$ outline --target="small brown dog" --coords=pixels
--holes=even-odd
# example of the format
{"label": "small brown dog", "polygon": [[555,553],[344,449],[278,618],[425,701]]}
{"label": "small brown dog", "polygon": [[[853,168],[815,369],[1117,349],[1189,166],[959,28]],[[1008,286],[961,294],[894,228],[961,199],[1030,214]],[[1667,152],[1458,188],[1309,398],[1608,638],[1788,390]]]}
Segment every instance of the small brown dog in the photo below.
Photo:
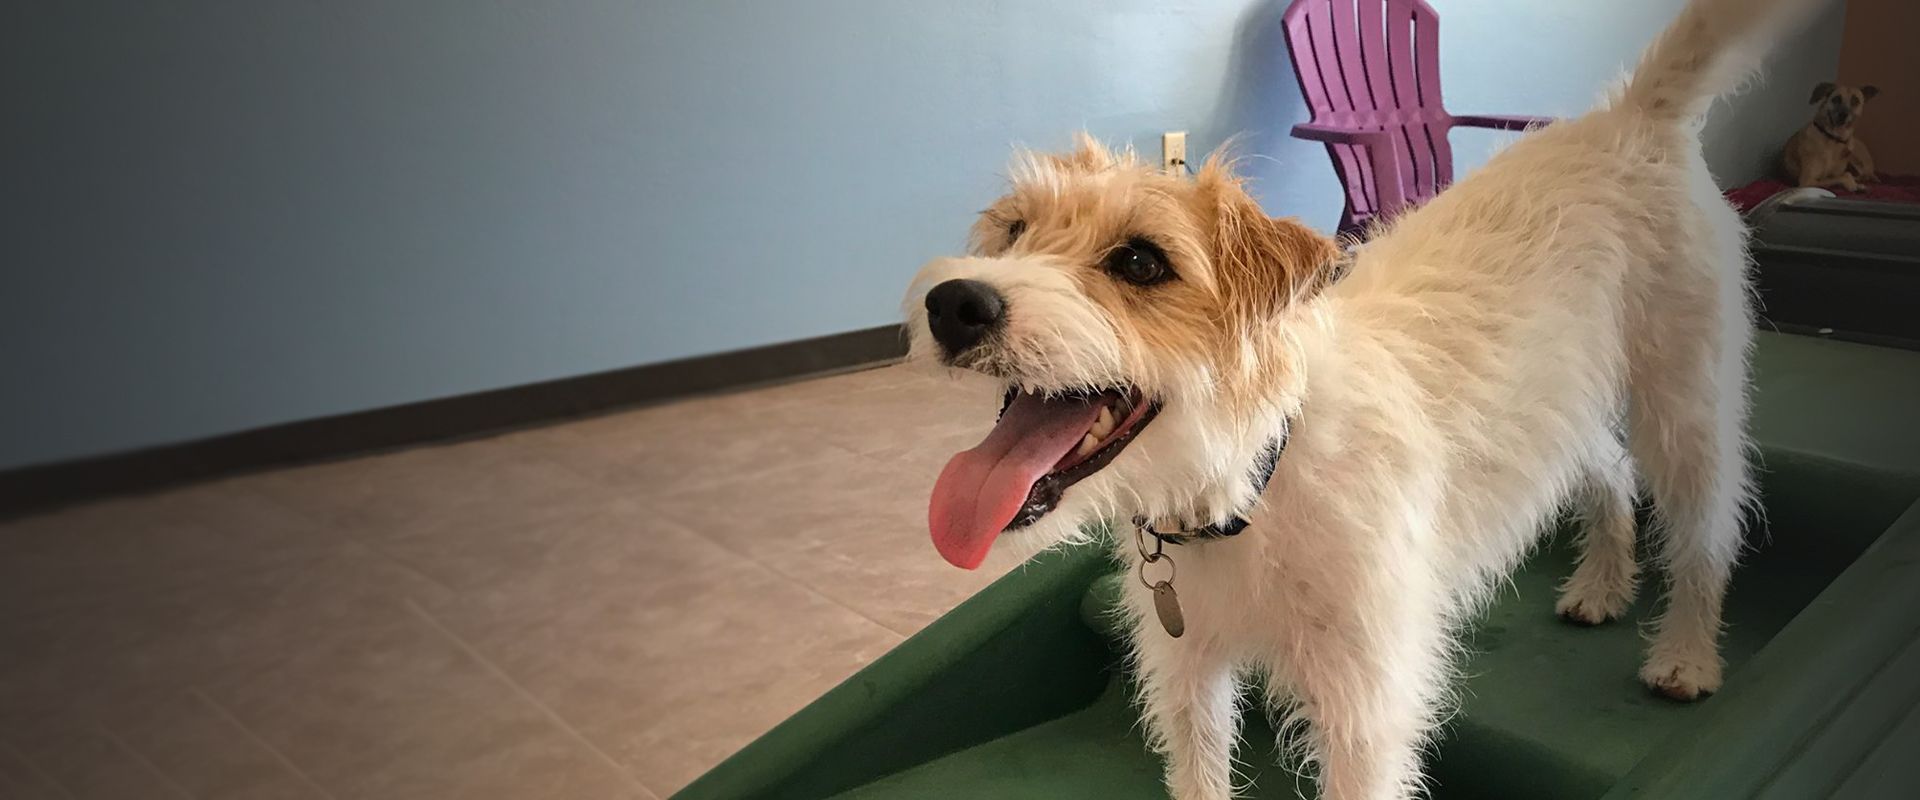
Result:
{"label": "small brown dog", "polygon": [[1818,109],[1813,119],[1787,142],[1783,152],[1783,165],[1786,179],[1798,187],[1812,187],[1836,184],[1850,191],[1864,191],[1863,183],[1876,180],[1872,159],[1864,143],[1854,136],[1854,127],[1867,101],[1879,92],[1872,84],[1856,88],[1824,82],[1815,87],[1810,100]]}

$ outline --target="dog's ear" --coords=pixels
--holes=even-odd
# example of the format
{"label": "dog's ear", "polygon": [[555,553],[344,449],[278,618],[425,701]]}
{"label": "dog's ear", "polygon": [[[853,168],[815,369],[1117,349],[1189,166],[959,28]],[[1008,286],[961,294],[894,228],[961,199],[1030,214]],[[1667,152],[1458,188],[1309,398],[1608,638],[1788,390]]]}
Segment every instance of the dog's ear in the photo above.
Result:
{"label": "dog's ear", "polygon": [[1879,92],[1877,86],[1871,85],[1865,85],[1860,88],[1862,95],[1863,101],[1873,99]]}
{"label": "dog's ear", "polygon": [[1308,298],[1332,282],[1341,252],[1336,242],[1294,219],[1269,217],[1248,192],[1220,155],[1209,158],[1195,178],[1201,197],[1211,203],[1215,222],[1213,256],[1217,286],[1231,306],[1257,317],[1272,316],[1297,300]]}
{"label": "dog's ear", "polygon": [[1835,91],[1836,85],[1830,82],[1821,82],[1814,87],[1809,104],[1816,104],[1820,102]]}

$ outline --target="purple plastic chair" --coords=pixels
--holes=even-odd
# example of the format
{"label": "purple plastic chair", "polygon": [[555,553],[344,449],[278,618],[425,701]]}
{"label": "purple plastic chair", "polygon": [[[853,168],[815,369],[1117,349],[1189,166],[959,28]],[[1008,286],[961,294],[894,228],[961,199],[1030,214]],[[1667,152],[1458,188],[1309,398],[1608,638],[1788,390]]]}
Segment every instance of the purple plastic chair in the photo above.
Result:
{"label": "purple plastic chair", "polygon": [[1311,113],[1311,121],[1292,127],[1294,137],[1325,143],[1346,192],[1346,205],[1339,228],[1341,233],[1359,232],[1372,219],[1385,218],[1430,199],[1452,181],[1452,155],[1447,133],[1456,125],[1518,131],[1550,122],[1551,118],[1518,116],[1453,116],[1442,105],[1438,59],[1438,15],[1422,0],[1295,0],[1283,16],[1289,53]]}

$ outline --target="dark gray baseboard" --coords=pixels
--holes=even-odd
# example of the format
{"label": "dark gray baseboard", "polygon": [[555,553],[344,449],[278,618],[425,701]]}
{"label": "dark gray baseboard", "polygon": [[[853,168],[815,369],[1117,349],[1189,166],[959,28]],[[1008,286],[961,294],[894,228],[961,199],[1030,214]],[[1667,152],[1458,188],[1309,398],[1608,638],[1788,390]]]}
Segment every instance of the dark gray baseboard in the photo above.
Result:
{"label": "dark gray baseboard", "polygon": [[786,343],[273,426],[162,447],[0,471],[0,520],[112,495],[153,491],[202,480],[280,466],[338,458],[410,445],[461,438],[708,393],[748,388],[886,363],[903,357],[907,348],[901,327],[893,325]]}

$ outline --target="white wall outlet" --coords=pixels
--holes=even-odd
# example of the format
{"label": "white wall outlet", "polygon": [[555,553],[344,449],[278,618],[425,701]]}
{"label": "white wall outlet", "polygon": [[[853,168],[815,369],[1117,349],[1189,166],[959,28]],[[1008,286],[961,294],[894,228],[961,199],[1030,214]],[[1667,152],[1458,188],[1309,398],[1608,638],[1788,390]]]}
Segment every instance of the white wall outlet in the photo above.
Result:
{"label": "white wall outlet", "polygon": [[1173,175],[1184,175],[1187,170],[1187,156],[1186,141],[1187,133],[1183,131],[1170,131],[1163,134],[1162,141],[1163,157],[1162,161],[1163,171]]}

